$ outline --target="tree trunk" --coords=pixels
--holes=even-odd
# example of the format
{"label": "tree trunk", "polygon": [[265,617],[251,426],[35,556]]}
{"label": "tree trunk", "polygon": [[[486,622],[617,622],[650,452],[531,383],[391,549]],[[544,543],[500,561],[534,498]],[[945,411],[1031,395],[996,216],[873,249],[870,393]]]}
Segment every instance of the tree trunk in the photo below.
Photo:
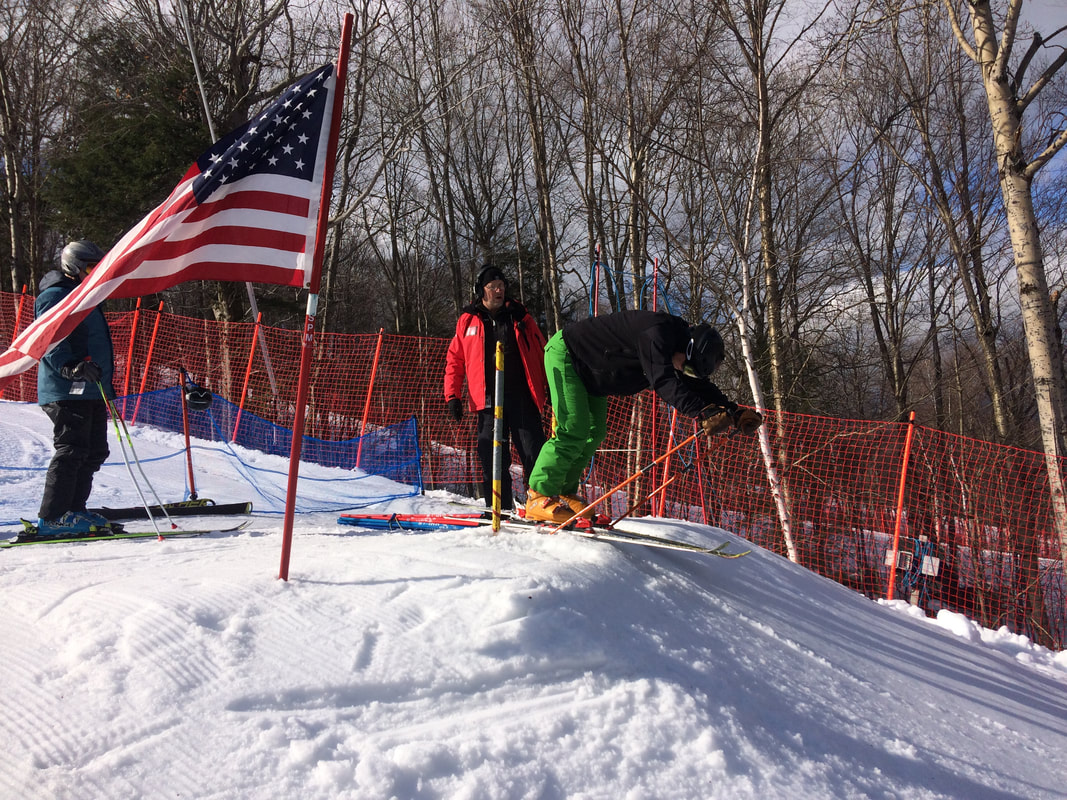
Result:
{"label": "tree trunk", "polygon": [[975,56],[981,70],[991,122],[1000,183],[1019,286],[1021,311],[1034,383],[1039,422],[1048,473],[1051,504],[1062,557],[1067,564],[1067,502],[1060,462],[1064,444],[1063,379],[1062,361],[1055,351],[1055,325],[1031,191],[1032,178],[1022,147],[1022,112],[1008,77],[1005,59],[1001,59],[989,0],[973,0],[969,5],[975,39]]}

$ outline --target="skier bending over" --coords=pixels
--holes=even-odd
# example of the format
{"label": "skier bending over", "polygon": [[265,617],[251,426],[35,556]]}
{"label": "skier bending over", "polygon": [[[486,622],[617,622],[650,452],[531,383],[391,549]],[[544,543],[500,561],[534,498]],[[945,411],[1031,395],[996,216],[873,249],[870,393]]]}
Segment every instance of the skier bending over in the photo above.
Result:
{"label": "skier bending over", "polygon": [[550,338],[545,349],[545,364],[556,428],[553,437],[544,445],[530,475],[526,512],[527,519],[564,523],[587,504],[578,494],[580,476],[606,435],[607,396],[632,395],[649,388],[679,412],[699,420],[704,432],[710,436],[733,425],[744,433],[753,433],[763,422],[761,414],[749,409],[741,409],[708,379],[724,358],[724,343],[717,330],[706,324],[690,326],[685,320],[665,313],[637,310],[590,318],[564,327]]}

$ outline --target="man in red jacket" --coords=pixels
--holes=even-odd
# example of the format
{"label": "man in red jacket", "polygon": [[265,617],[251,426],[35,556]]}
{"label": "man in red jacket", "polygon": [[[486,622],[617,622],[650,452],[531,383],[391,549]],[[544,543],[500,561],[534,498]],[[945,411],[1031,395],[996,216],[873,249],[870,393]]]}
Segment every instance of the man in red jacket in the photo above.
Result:
{"label": "man in red jacket", "polygon": [[[463,309],[447,353],[444,380],[444,396],[453,419],[458,423],[464,416],[463,384],[466,379],[468,394],[466,405],[477,413],[477,448],[483,471],[483,495],[487,506],[491,506],[494,427],[495,350],[497,341],[503,342],[504,359],[503,440],[505,472],[510,462],[510,442],[512,437],[527,479],[545,441],[542,416],[548,397],[544,358],[545,336],[524,306],[506,295],[508,283],[505,274],[496,265],[486,264],[477,276],[474,301]],[[514,507],[510,477],[505,474],[502,481],[501,507],[507,510]]]}

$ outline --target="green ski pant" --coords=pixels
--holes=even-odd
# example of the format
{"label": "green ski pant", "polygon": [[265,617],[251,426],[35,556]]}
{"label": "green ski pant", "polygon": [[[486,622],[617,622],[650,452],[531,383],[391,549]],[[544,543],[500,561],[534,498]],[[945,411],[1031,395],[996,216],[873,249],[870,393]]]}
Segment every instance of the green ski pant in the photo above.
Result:
{"label": "green ski pant", "polygon": [[542,448],[529,478],[530,488],[544,495],[576,494],[582,473],[606,436],[607,398],[590,395],[575,370],[561,333],[557,332],[548,340],[544,357],[550,395],[555,421],[554,434]]}

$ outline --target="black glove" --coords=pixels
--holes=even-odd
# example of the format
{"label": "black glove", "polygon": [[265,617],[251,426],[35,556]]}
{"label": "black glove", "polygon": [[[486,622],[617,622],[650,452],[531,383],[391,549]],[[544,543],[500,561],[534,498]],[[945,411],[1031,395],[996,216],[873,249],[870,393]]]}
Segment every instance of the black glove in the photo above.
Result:
{"label": "black glove", "polygon": [[99,365],[90,360],[88,361],[82,361],[70,362],[62,367],[60,370],[61,375],[65,378],[72,381],[82,381],[90,383],[98,383],[102,377],[102,371]]}
{"label": "black glove", "polygon": [[763,422],[763,418],[761,414],[751,409],[745,408],[743,409],[739,408],[733,415],[733,424],[741,433],[747,435],[754,434]]}
{"label": "black glove", "polygon": [[702,410],[700,418],[700,424],[703,431],[709,439],[727,430],[734,423],[729,411],[724,408],[716,406],[709,406]]}
{"label": "black glove", "polygon": [[453,419],[457,422],[462,420],[464,413],[462,401],[460,398],[452,398],[447,402],[449,412]]}

